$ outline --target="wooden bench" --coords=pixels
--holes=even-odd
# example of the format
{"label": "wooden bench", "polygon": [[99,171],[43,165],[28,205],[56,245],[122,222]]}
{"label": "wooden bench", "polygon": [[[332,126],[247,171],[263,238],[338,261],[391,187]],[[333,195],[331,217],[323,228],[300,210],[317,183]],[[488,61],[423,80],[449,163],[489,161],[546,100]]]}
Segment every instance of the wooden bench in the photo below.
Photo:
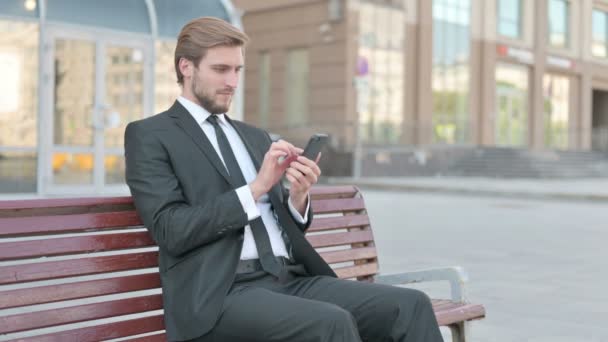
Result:
{"label": "wooden bench", "polygon": [[[130,197],[32,200],[0,201],[0,340],[81,342],[133,337],[128,341],[165,341],[159,276],[157,266],[157,248],[139,219]],[[460,268],[441,269],[382,276],[378,274],[378,260],[369,218],[359,190],[351,186],[320,186],[313,189],[313,207],[316,215],[307,237],[340,277],[391,284],[401,284],[424,281],[448,280],[451,284],[451,299],[433,300],[435,311],[440,325],[451,327],[454,341],[465,341],[467,321],[484,317],[485,311],[482,306],[465,303],[463,285],[468,280]]]}

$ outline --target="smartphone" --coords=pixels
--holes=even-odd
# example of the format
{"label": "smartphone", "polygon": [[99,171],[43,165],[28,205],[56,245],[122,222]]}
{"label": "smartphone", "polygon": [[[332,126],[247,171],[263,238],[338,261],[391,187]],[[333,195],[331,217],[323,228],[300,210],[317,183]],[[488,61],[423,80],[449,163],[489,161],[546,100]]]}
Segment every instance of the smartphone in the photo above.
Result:
{"label": "smartphone", "polygon": [[322,149],[326,144],[329,138],[327,134],[317,133],[312,135],[307,144],[302,155],[303,156],[315,162],[317,158]]}

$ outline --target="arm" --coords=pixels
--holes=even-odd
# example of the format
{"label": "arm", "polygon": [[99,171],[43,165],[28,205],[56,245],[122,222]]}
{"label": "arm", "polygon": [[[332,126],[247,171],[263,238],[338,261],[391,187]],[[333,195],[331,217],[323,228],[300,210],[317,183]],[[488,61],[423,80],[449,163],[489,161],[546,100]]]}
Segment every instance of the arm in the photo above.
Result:
{"label": "arm", "polygon": [[235,190],[228,191],[218,196],[213,200],[201,206],[193,206],[185,199],[180,183],[175,174],[167,151],[159,139],[150,131],[143,131],[140,125],[130,124],[126,127],[125,138],[126,176],[138,212],[157,244],[173,256],[179,256],[193,249],[217,240],[244,227],[248,223],[247,216],[242,207]]}

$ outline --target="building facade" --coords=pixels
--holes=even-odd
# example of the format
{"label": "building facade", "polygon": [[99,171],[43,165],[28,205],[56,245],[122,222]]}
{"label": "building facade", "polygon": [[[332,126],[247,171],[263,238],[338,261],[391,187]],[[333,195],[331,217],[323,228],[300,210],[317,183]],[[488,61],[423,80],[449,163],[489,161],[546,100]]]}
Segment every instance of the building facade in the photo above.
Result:
{"label": "building facade", "polygon": [[[0,118],[0,198],[67,195],[128,194],[124,178],[124,160],[123,141],[124,129],[129,122],[163,111],[171,105],[180,91],[175,75],[173,57],[177,36],[182,26],[191,19],[202,16],[216,16],[240,26],[240,21],[230,0],[190,0],[176,1],[166,0],[2,0],[0,4]],[[238,94],[231,115],[242,119],[242,92]]]}
{"label": "building facade", "polygon": [[[234,4],[243,11],[243,26],[253,40],[247,51],[245,118],[302,145],[312,132],[325,131],[332,135],[332,151],[356,156],[363,149],[396,150],[410,146],[433,146],[439,148],[471,146],[501,147],[534,151],[583,151],[608,150],[608,0],[300,0],[286,1],[238,0]],[[381,152],[374,158],[382,160]]]}

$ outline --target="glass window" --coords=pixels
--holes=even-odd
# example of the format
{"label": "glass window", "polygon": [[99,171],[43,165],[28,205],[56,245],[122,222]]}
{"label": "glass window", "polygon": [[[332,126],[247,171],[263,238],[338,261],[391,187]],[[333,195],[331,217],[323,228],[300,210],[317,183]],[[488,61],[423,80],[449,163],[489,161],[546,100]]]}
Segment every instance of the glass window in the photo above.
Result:
{"label": "glass window", "polygon": [[404,98],[405,58],[404,48],[405,16],[403,8],[396,6],[387,6],[364,1],[359,7],[360,45],[358,56],[359,60],[363,67],[367,66],[368,73],[365,80],[360,83],[361,90],[359,94],[364,105],[359,108],[359,123],[362,127],[361,132],[361,139],[367,144],[396,144],[401,140],[404,107],[403,98]]}
{"label": "glass window", "polygon": [[30,23],[0,20],[0,76],[0,131],[0,193],[36,192],[37,179],[38,97],[38,56],[39,28],[37,23]]}
{"label": "glass window", "polygon": [[433,68],[432,75],[433,97],[433,122],[434,142],[447,143],[466,143],[469,139],[469,91],[470,83],[469,68],[470,46],[470,17],[471,7],[470,0],[433,0]]}
{"label": "glass window", "polygon": [[495,127],[495,143],[499,146],[525,146],[527,142],[528,126],[528,119],[529,77],[528,68],[523,66],[499,63],[496,68],[496,104]]}
{"label": "glass window", "polygon": [[177,78],[174,65],[174,53],[176,45],[176,41],[157,41],[155,44],[156,51],[155,74],[155,106],[154,113],[160,113],[170,108],[181,92],[181,89],[177,82]]}
{"label": "glass window", "polygon": [[271,81],[270,52],[265,51],[260,54],[259,67],[259,94],[258,113],[258,117],[260,121],[260,127],[266,129],[268,128],[270,113],[270,101]]}
{"label": "glass window", "polygon": [[498,33],[503,36],[513,38],[521,38],[522,30],[522,15],[521,0],[498,0]]}
{"label": "glass window", "polygon": [[595,9],[593,10],[592,25],[592,52],[593,56],[600,57],[608,57],[608,52],[607,48],[608,42],[608,13],[600,10]]}
{"label": "glass window", "polygon": [[147,33],[151,33],[147,6],[144,1],[138,0],[115,0],[93,1],[69,0],[53,0],[47,2],[47,18],[51,21],[58,21],[90,26],[102,27],[133,32]]}
{"label": "glass window", "polygon": [[570,4],[568,0],[549,0],[548,4],[549,40],[549,44],[556,47],[565,48],[569,47],[569,30]]}
{"label": "glass window", "polygon": [[309,80],[309,54],[307,49],[301,48],[299,49],[293,49],[288,51],[287,60],[286,95],[286,104],[287,126],[295,126],[308,122]]}
{"label": "glass window", "polygon": [[569,115],[570,109],[570,80],[567,76],[563,76],[551,74],[546,74],[543,78],[544,112],[544,124],[545,146],[558,149],[568,149],[568,144]]}

